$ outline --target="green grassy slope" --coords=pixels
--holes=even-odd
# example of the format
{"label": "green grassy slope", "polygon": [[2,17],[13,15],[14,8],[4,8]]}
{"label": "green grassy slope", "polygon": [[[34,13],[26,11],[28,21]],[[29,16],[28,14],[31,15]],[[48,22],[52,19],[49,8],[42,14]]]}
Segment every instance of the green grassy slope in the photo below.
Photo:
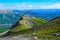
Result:
{"label": "green grassy slope", "polygon": [[37,26],[41,26],[44,22],[45,24],[46,20],[37,18],[33,18],[33,23]]}
{"label": "green grassy slope", "polygon": [[51,28],[48,28],[41,30],[35,33],[37,34],[34,34],[38,37],[43,38],[49,38],[56,37],[52,35],[59,33],[60,33],[60,26],[55,26]]}

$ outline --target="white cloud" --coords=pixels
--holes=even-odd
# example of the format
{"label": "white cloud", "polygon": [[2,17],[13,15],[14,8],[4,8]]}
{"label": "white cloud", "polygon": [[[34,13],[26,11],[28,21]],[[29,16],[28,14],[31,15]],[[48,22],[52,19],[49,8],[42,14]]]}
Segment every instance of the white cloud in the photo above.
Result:
{"label": "white cloud", "polygon": [[34,6],[32,5],[28,5],[29,8],[32,8]]}
{"label": "white cloud", "polygon": [[57,4],[48,5],[44,5],[39,8],[43,9],[60,9],[60,3],[55,3]]}
{"label": "white cloud", "polygon": [[54,8],[55,8],[59,9],[60,7],[60,3],[58,3],[51,6]]}
{"label": "white cloud", "polygon": [[21,10],[24,9],[22,10],[27,9],[60,9],[60,3],[53,4],[49,5],[31,5],[33,4],[27,5],[27,4],[23,2],[24,3],[20,4],[16,5],[17,4],[12,5],[0,4],[0,10],[11,9],[19,9]]}

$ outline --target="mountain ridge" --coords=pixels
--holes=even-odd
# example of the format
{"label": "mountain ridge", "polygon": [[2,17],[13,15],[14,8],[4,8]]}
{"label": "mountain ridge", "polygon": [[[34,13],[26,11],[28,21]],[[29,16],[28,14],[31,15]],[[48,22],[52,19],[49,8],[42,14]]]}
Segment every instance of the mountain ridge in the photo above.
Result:
{"label": "mountain ridge", "polygon": [[[11,35],[13,34],[13,36],[15,32],[16,33],[18,34],[19,32],[22,33],[25,31],[26,34],[27,31],[31,31],[34,32],[35,26],[36,24],[36,27],[40,25],[39,24],[41,25],[47,21],[42,19],[41,19],[33,17],[32,17],[25,15],[24,15],[21,20],[17,22],[19,24],[17,26],[13,28],[6,34]],[[28,26],[27,27],[27,25],[28,25]]]}

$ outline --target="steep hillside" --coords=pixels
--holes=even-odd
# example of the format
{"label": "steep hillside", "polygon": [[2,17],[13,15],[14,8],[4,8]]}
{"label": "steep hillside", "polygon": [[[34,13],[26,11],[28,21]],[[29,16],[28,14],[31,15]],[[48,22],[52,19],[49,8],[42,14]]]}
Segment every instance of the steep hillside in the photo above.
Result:
{"label": "steep hillside", "polygon": [[[60,34],[60,17],[55,17],[57,18],[53,19],[50,21],[42,25],[41,28],[43,30],[38,31],[35,35],[38,37],[42,38],[46,38],[53,39],[54,37],[54,40],[56,40],[60,38],[57,36]],[[57,35],[57,34],[58,34],[58,35]]]}

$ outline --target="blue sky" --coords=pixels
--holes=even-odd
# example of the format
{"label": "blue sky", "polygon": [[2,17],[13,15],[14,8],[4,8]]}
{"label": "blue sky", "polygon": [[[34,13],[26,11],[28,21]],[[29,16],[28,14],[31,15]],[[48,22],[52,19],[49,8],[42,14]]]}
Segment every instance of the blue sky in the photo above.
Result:
{"label": "blue sky", "polygon": [[6,9],[59,9],[60,7],[60,0],[0,0],[0,9],[3,9],[1,10]]}

